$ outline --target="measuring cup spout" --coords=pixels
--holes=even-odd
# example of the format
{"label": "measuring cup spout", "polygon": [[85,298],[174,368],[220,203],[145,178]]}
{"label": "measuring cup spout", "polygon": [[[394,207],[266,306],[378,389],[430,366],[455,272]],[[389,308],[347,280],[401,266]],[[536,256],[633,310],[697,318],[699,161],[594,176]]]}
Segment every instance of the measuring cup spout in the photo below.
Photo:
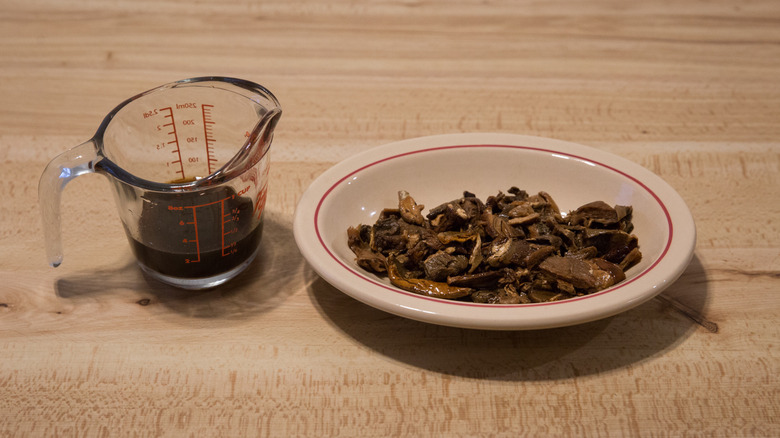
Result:
{"label": "measuring cup spout", "polygon": [[96,145],[93,139],[69,150],[54,158],[46,167],[39,181],[38,194],[42,217],[47,259],[51,266],[56,267],[62,263],[63,257],[61,230],[61,217],[60,212],[61,194],[66,184],[78,176],[95,172],[95,164],[99,161]]}
{"label": "measuring cup spout", "polygon": [[227,163],[219,170],[204,180],[203,183],[218,178],[230,178],[235,175],[244,172],[245,170],[254,166],[262,159],[269,150],[272,140],[274,130],[282,114],[282,110],[278,107],[268,109],[258,122],[250,133],[246,142],[239,152]]}

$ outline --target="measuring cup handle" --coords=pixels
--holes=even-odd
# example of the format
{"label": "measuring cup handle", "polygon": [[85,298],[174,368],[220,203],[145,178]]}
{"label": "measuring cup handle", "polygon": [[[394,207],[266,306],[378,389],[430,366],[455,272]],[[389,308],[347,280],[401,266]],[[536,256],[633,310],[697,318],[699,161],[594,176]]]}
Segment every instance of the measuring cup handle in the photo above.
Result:
{"label": "measuring cup handle", "polygon": [[39,204],[42,215],[47,259],[51,266],[56,267],[62,263],[63,257],[61,233],[61,218],[60,211],[62,191],[67,183],[78,176],[95,171],[94,166],[98,157],[95,142],[90,140],[63,153],[53,159],[46,167],[40,179],[38,190]]}

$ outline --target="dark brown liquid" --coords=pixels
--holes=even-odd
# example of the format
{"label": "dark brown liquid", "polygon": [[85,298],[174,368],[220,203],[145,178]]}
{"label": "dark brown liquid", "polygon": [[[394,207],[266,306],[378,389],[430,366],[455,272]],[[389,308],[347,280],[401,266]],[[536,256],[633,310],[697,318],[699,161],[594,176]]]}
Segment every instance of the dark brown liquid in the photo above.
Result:
{"label": "dark brown liquid", "polygon": [[140,240],[130,236],[131,246],[136,257],[142,264],[155,271],[168,276],[195,279],[215,276],[228,271],[242,264],[254,254],[262,235],[262,223],[253,218],[253,205],[251,199],[237,196],[232,188],[222,188],[203,193],[166,194],[146,193],[146,198],[139,222]]}
{"label": "dark brown liquid", "polygon": [[196,262],[191,261],[197,259],[198,253],[177,253],[158,250],[145,245],[134,239],[130,239],[133,250],[138,260],[146,266],[165,275],[181,278],[202,278],[215,276],[233,269],[248,259],[254,252],[261,239],[262,228],[261,222],[250,234],[238,241],[235,247],[236,252],[224,257],[221,249],[200,252],[200,260]]}

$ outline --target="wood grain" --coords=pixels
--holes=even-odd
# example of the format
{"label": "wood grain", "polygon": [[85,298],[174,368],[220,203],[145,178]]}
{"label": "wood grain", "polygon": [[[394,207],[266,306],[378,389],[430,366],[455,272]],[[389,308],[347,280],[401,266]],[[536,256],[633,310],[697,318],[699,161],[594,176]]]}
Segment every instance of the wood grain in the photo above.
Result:
{"label": "wood grain", "polygon": [[[0,22],[0,436],[780,436],[779,270],[780,254],[780,5],[773,1],[518,1],[241,2],[38,0],[3,4]],[[292,219],[299,196],[318,175],[339,160],[388,141],[449,132],[506,132],[553,137],[589,145],[636,161],[668,181],[688,203],[696,221],[698,236],[695,257],[683,276],[664,293],[674,301],[654,300],[614,317],[574,327],[523,332],[463,330],[420,323],[383,313],[349,298],[319,278],[301,257],[293,240]],[[37,179],[53,156],[91,137],[104,115],[126,97],[172,80],[210,74],[236,76],[260,82],[278,95],[285,112],[274,139],[272,174],[262,252],[250,270],[216,291],[192,293],[168,288],[144,276],[133,262],[107,181],[93,174],[73,180],[63,195],[65,263],[56,270],[46,267],[37,202]],[[719,325],[715,334],[679,310],[681,306]]]}

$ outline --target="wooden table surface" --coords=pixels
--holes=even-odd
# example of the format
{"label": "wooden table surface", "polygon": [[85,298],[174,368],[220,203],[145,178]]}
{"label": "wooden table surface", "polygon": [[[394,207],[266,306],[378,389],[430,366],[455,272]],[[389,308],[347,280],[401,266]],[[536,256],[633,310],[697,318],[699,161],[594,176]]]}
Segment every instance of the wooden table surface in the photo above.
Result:
{"label": "wooden table surface", "polygon": [[[779,436],[780,426],[780,8],[776,0],[518,1],[325,1],[243,2],[40,0],[0,2],[0,436],[673,436]],[[333,164],[356,153],[388,142],[427,135],[462,132],[504,132],[551,137],[585,144],[633,160],[661,176],[683,196],[697,222],[698,240],[692,264],[662,296],[614,317],[582,325],[548,330],[511,332],[468,330],[431,325],[392,316],[351,299],[318,277],[304,260],[293,241],[292,220],[297,200],[315,178]],[[69,184],[63,197],[64,264],[56,269],[46,266],[37,199],[37,180],[49,159],[91,137],[104,115],[125,98],[163,83],[201,75],[226,75],[257,81],[275,92],[285,111],[275,135],[264,241],[259,260],[226,287],[197,293],[174,290],[146,278],[136,266],[120,224],[108,182],[102,176],[86,175]]]}

